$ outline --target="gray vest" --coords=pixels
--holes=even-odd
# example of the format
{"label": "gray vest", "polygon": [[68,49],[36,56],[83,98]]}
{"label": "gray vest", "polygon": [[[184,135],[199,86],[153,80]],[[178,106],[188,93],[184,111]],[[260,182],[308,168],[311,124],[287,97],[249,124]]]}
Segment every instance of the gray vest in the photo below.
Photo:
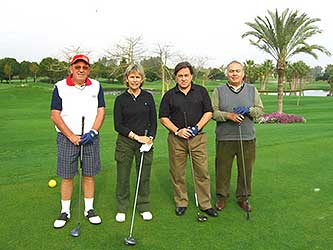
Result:
{"label": "gray vest", "polygon": [[[250,107],[254,106],[255,89],[253,85],[245,83],[243,87],[240,92],[236,93],[231,90],[226,84],[222,85],[217,88],[219,95],[219,110],[229,112],[233,112],[233,108],[240,106],[246,106]],[[227,122],[216,122],[216,138],[218,141],[231,140],[239,140],[239,131],[238,124],[230,120],[225,121]],[[251,140],[255,138],[255,133],[254,122],[252,117],[246,116],[244,120],[241,124],[242,134],[242,140]]]}

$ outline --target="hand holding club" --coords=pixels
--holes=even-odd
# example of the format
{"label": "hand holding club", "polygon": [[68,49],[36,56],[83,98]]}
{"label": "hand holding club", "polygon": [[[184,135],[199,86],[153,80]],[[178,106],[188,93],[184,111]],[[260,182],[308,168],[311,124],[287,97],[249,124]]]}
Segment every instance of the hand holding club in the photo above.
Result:
{"label": "hand holding club", "polygon": [[198,126],[196,125],[197,126],[188,127],[189,132],[191,133],[191,137],[196,137],[194,136],[198,135],[199,129],[198,131]]}
{"label": "hand holding club", "polygon": [[81,138],[80,145],[85,145],[93,142],[94,139],[98,133],[96,131],[92,130],[89,131],[89,132],[82,135]]}
{"label": "hand holding club", "polygon": [[248,115],[250,112],[250,111],[249,107],[245,106],[238,106],[233,109],[234,113],[243,115],[244,116]]}
{"label": "hand holding club", "polygon": [[145,152],[149,152],[151,148],[153,145],[153,143],[150,144],[146,143],[144,145],[143,143],[141,147],[140,148],[140,153]]}

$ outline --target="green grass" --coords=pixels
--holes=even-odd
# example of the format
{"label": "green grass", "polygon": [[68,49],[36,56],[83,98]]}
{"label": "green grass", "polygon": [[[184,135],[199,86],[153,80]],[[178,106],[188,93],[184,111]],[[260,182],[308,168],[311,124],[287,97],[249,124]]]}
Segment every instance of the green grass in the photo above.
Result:
{"label": "green grass", "polygon": [[[188,189],[190,200],[190,206],[183,217],[175,217],[171,183],[169,179],[167,147],[166,141],[167,131],[159,123],[151,180],[151,207],[154,217],[151,222],[144,222],[137,214],[134,230],[134,236],[137,242],[135,249],[153,250],[158,249],[247,249],[251,250],[288,249],[332,249],[333,218],[332,184],[333,112],[333,97],[302,97],[301,106],[295,106],[297,97],[284,97],[284,112],[302,115],[308,121],[304,124],[256,124],[257,136],[257,156],[253,179],[253,195],[250,200],[253,208],[250,221],[246,221],[245,215],[237,206],[232,195],[224,212],[217,218],[209,218],[208,222],[201,224],[195,221],[195,212],[192,183],[189,168],[187,172]],[[0,136],[1,140],[0,153],[1,164],[0,191],[2,213],[0,247],[7,250],[15,249],[129,249],[122,242],[129,232],[131,210],[127,214],[127,222],[120,224],[115,222],[115,172],[114,149],[116,134],[113,127],[112,115],[114,95],[106,95],[107,113],[101,133],[101,154],[103,169],[96,179],[95,207],[103,219],[103,223],[99,226],[90,225],[86,220],[82,218],[80,238],[72,238],[68,233],[77,225],[77,184],[74,192],[72,206],[72,218],[64,229],[56,230],[51,226],[59,211],[60,205],[59,185],[53,189],[47,187],[47,183],[50,178],[55,178],[59,183],[61,179],[55,176],[56,155],[55,132],[49,117],[49,106],[51,95],[51,86],[37,84],[24,87],[13,86],[0,88]],[[214,131],[215,125],[212,120],[205,129],[209,137],[208,147],[213,203],[215,190],[214,163],[215,150],[214,143]],[[264,96],[262,98],[267,112],[276,111],[276,96]],[[231,190],[234,194],[236,172],[234,167]],[[133,171],[132,182],[132,197],[134,192],[135,175]],[[155,100],[158,105],[160,96],[156,95]],[[314,188],[320,188],[320,192],[314,192]]]}

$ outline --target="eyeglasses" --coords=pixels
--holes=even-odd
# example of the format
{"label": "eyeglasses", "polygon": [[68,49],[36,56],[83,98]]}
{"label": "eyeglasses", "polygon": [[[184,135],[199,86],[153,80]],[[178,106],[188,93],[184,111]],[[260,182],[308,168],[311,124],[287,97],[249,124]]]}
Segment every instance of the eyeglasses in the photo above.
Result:
{"label": "eyeglasses", "polygon": [[75,65],[77,66],[73,66],[75,70],[81,70],[81,69],[85,71],[89,69],[89,66],[85,66],[87,65],[83,66]]}

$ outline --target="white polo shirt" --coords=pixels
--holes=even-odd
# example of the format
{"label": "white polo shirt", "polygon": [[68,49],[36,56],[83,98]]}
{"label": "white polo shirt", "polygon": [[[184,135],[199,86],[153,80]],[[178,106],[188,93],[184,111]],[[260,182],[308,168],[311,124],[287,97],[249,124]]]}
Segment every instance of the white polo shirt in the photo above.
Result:
{"label": "white polo shirt", "polygon": [[[105,107],[105,104],[103,90],[99,82],[93,79],[87,78],[85,85],[80,87],[75,85],[69,75],[69,77],[56,83],[53,92],[51,104],[51,110],[57,110],[61,111],[60,115],[68,127],[74,134],[79,135],[81,134],[82,126],[82,117],[85,116],[84,133],[86,133],[90,131],[95,121],[97,113],[97,109],[100,107]],[[61,131],[55,126],[57,132]]]}

